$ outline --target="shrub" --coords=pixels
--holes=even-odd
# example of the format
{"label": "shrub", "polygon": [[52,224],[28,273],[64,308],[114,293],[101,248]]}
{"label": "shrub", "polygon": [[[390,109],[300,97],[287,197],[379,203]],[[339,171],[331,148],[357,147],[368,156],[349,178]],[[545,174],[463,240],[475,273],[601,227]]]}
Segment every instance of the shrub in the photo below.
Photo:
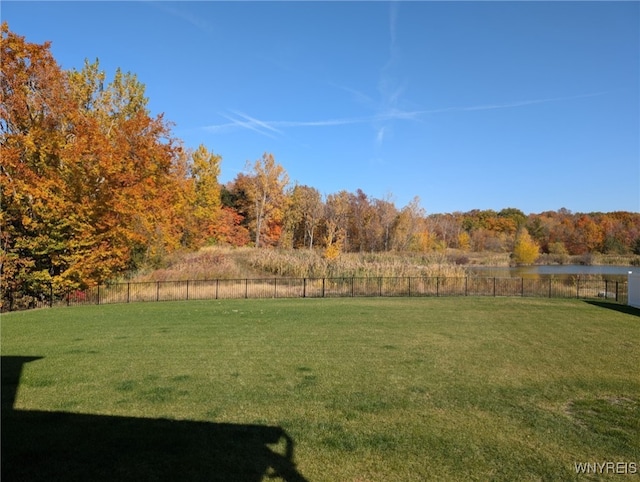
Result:
{"label": "shrub", "polygon": [[324,250],[323,254],[324,258],[331,261],[337,259],[340,255],[340,249],[338,245],[336,244],[332,244],[328,246]]}

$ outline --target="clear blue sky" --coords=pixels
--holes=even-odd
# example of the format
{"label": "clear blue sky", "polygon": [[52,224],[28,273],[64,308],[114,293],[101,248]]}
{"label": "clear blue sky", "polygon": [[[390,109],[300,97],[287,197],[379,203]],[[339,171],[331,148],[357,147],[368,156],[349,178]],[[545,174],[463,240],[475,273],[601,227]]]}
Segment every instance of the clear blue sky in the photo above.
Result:
{"label": "clear blue sky", "polygon": [[417,195],[428,213],[516,207],[529,214],[564,207],[575,212],[640,211],[640,2],[627,2],[79,2],[2,2],[1,15],[13,31],[33,42],[52,41],[52,52],[64,69],[81,68],[85,59],[97,59],[110,76],[117,67],[136,74],[147,89],[151,111],[175,123],[174,132],[189,148],[203,144],[223,158],[221,181],[227,182],[265,152],[272,152],[294,182],[314,186],[325,194],[360,189],[376,199],[390,194],[400,208]]}

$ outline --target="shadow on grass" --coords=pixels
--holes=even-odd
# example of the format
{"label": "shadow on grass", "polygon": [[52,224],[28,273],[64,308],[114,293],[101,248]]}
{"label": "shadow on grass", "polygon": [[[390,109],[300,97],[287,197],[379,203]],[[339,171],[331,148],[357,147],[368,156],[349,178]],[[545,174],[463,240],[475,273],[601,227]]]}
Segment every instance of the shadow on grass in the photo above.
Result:
{"label": "shadow on grass", "polygon": [[41,358],[2,356],[1,361],[2,383],[1,437],[2,457],[1,477],[3,481],[42,481],[46,480],[85,481],[260,481],[267,477],[279,477],[288,482],[302,482],[306,480],[297,470],[293,461],[294,442],[282,428],[269,426],[230,424],[77,414],[62,412],[28,411],[16,410],[14,406],[23,365]]}
{"label": "shadow on grass", "polygon": [[590,300],[585,300],[585,302],[591,305],[612,310],[631,315],[640,317],[640,309],[627,305],[615,302],[600,301]]}

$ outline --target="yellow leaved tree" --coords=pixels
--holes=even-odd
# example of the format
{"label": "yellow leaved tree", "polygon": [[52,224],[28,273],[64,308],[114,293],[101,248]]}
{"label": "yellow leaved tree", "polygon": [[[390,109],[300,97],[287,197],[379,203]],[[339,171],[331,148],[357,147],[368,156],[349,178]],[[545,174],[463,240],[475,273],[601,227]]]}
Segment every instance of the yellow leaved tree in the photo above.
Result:
{"label": "yellow leaved tree", "polygon": [[539,257],[539,246],[531,237],[527,229],[523,227],[518,232],[515,241],[512,258],[515,263],[520,265],[531,264]]}

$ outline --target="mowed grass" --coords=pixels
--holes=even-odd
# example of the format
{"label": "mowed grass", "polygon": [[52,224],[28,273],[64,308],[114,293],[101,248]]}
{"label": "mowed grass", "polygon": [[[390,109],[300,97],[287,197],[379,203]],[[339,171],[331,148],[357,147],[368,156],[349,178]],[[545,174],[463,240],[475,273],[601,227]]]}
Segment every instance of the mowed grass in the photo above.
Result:
{"label": "mowed grass", "polygon": [[[586,476],[576,474],[575,462],[640,462],[640,312],[613,304],[568,300],[501,298],[360,298],[348,299],[240,300],[173,302],[49,309],[2,315],[2,356],[43,357],[24,365],[15,403],[15,410],[280,427],[293,439],[296,470],[308,481],[515,480],[585,480]],[[192,480],[207,480],[191,459]]]}

